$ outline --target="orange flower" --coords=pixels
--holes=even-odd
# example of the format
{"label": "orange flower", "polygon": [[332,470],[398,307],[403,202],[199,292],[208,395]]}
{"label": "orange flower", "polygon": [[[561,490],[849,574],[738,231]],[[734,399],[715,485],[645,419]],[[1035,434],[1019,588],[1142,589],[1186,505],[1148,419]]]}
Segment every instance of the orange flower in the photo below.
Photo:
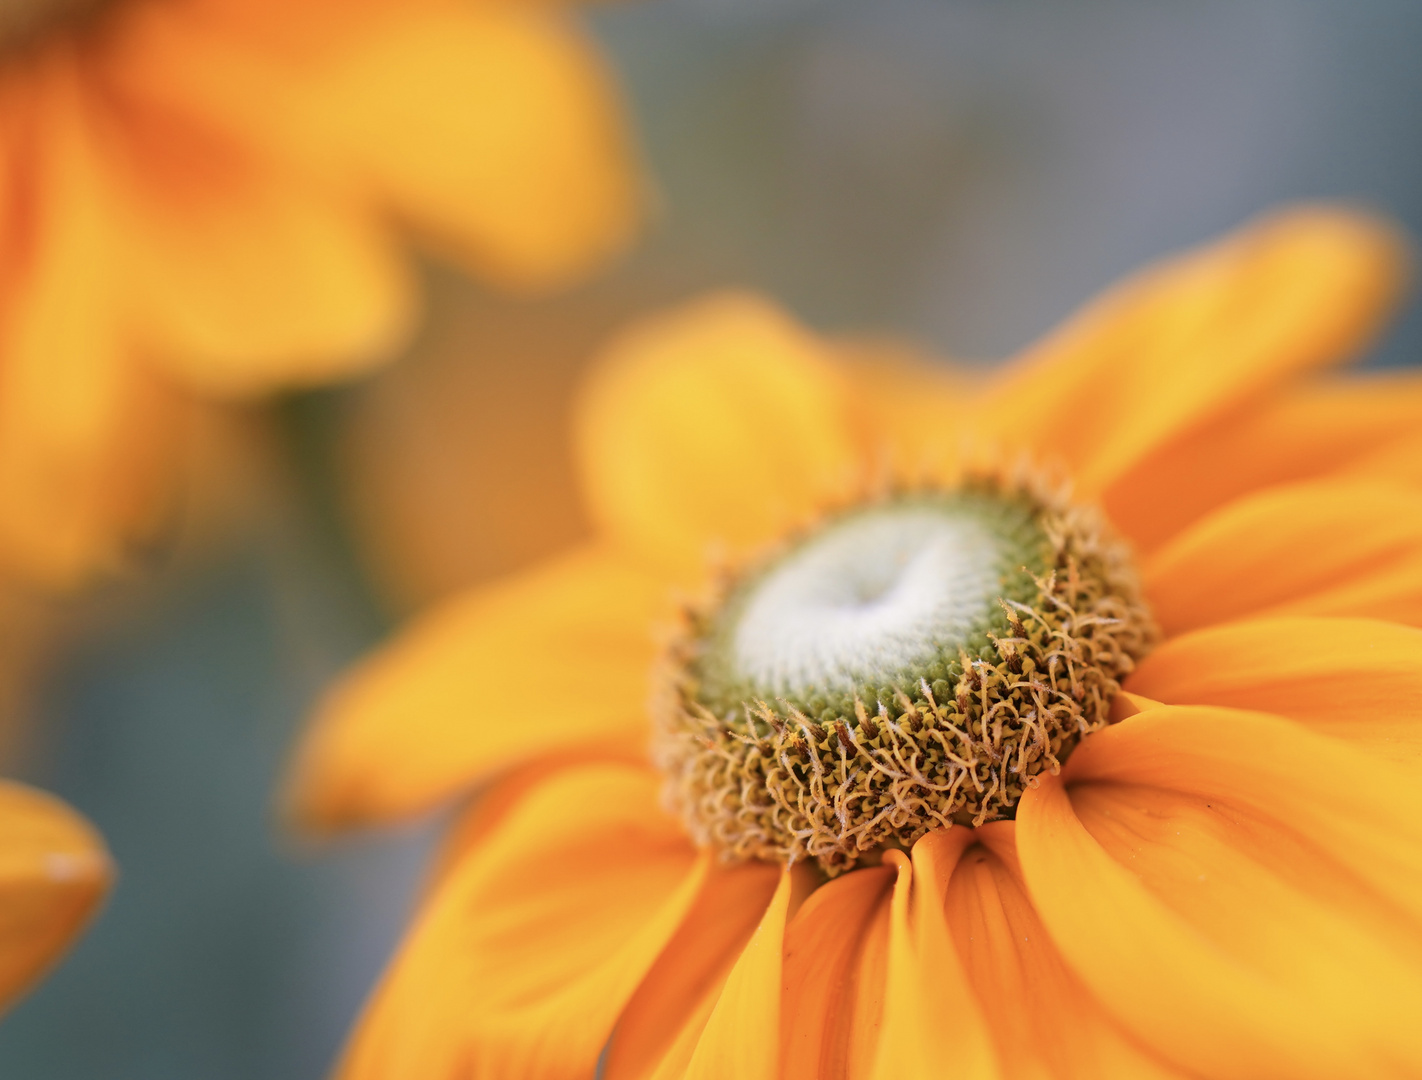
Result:
{"label": "orange flower", "polygon": [[[1301,207],[1129,279],[1007,368],[964,390],[970,376],[854,362],[749,296],[714,297],[639,326],[617,340],[585,392],[578,427],[587,498],[601,535],[583,550],[432,610],[332,690],[302,751],[292,792],[298,815],[323,827],[406,818],[493,780],[451,837],[430,895],[353,1038],[343,1078],[465,1077],[630,1077],[1412,1076],[1422,1070],[1422,1038],[1411,1018],[1422,993],[1422,517],[1422,380],[1412,373],[1345,378],[1318,373],[1362,348],[1397,293],[1400,257],[1387,228],[1341,210]],[[824,703],[867,641],[882,653],[914,640],[912,621],[881,619],[935,596],[935,558],[953,551],[948,601],[973,592],[970,558],[986,524],[941,493],[870,504],[809,533],[791,531],[886,461],[901,474],[952,475],[964,447],[1025,450],[1070,472],[1077,502],[1096,502],[1130,545],[1160,637],[1097,715],[1087,680],[1128,669],[1150,634],[1128,635],[1130,575],[1062,623],[1043,603],[1008,602],[992,636],[931,662],[953,670],[868,694],[855,682],[853,707]],[[722,607],[691,601],[694,652],[668,684],[666,646],[653,684],[658,759],[674,783],[645,765],[648,679],[660,650],[649,633],[673,587],[696,587],[709,541],[736,572]],[[1035,578],[1039,596],[1090,595],[1092,565],[1117,551],[1103,532]],[[752,851],[826,840],[814,860],[728,862],[688,840],[686,825]],[[783,691],[781,703],[718,711],[711,684],[733,660],[746,684]],[[741,781],[686,802],[686,762]],[[820,602],[835,589],[888,573],[890,581],[837,608]],[[991,814],[986,781],[1016,786],[1015,805]],[[1022,756],[964,761],[997,739]],[[702,721],[704,737],[665,741],[681,722]],[[1092,513],[1068,507],[1061,518],[1084,535]],[[748,554],[778,540],[784,553],[765,563]],[[1086,731],[1039,732],[1065,715]],[[935,732],[943,754],[912,740]]]}
{"label": "orange flower", "polygon": [[113,874],[104,845],[92,828],[72,810],[54,797],[15,783],[0,781],[0,1009],[6,1008],[55,961],[94,912]]}
{"label": "orange flower", "polygon": [[183,393],[240,395],[316,383],[364,371],[390,353],[410,328],[414,290],[390,225],[407,225],[497,284],[521,289],[559,282],[622,243],[634,214],[634,193],[608,77],[582,36],[555,6],[430,0],[26,0],[0,15],[0,270],[0,570],[61,585],[114,562],[163,509]]}

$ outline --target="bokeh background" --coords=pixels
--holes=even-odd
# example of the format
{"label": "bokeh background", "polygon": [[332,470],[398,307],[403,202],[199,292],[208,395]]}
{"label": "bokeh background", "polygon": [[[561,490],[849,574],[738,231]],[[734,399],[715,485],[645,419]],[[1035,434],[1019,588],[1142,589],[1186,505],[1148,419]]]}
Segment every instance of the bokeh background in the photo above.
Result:
{"label": "bokeh background", "polygon": [[[1114,278],[1148,258],[1206,238],[1281,200],[1343,196],[1382,209],[1422,236],[1422,7],[1411,0],[1075,0],[845,0],[648,0],[588,11],[587,23],[622,74],[653,190],[654,220],[635,250],[603,276],[557,298],[516,301],[496,297],[432,261],[425,266],[430,307],[423,334],[398,364],[367,382],[229,416],[214,438],[215,471],[237,494],[224,509],[227,539],[196,557],[159,559],[149,575],[75,608],[59,651],[27,690],[5,769],[57,792],[93,819],[109,840],[123,875],[105,913],[59,971],[0,1024],[0,1076],[40,1080],[292,1080],[321,1077],[401,930],[438,822],[315,849],[283,835],[273,807],[284,755],[304,713],[329,678],[417,605],[565,546],[585,529],[568,452],[566,418],[579,373],[600,340],[627,317],[707,288],[734,285],[766,290],[819,328],[909,339],[937,354],[988,362],[1016,351]],[[1422,320],[1413,309],[1368,362],[1404,365],[1422,357]]]}

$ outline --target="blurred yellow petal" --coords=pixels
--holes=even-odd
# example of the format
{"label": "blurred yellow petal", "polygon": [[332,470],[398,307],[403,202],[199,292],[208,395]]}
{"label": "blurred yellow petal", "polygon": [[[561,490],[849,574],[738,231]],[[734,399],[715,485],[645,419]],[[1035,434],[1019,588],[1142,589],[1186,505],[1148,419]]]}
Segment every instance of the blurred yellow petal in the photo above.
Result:
{"label": "blurred yellow petal", "polygon": [[1038,915],[1074,971],[1139,1042],[1185,1069],[1220,1078],[1278,1075],[1309,1077],[1413,1075],[1422,1064],[1422,1035],[1409,1017],[1422,988],[1422,797],[1411,775],[1280,718],[1234,710],[1166,707],[1139,714],[1084,740],[1060,777],[1044,776],[1019,805],[1016,834],[1023,873]]}
{"label": "blurred yellow petal", "polygon": [[950,476],[953,468],[969,451],[961,418],[964,410],[971,409],[989,377],[987,372],[933,358],[903,342],[879,339],[851,339],[832,343],[832,348],[849,384],[850,417],[871,460],[909,478]]}
{"label": "blurred yellow petal", "polygon": [[848,432],[842,384],[820,345],[778,310],[749,295],[721,293],[638,323],[608,346],[580,401],[577,432],[585,488],[595,521],[610,534],[666,567],[700,570],[711,546],[719,542],[738,552],[767,543],[857,477],[857,452]]}
{"label": "blurred yellow petal", "polygon": [[652,621],[665,596],[660,582],[601,550],[583,550],[548,565],[451,599],[425,613],[400,635],[347,674],[328,693],[299,752],[289,787],[289,803],[297,819],[316,828],[405,817],[427,810],[495,772],[532,759],[570,752],[635,753],[647,732],[644,707],[653,650]]}
{"label": "blurred yellow petal", "polygon": [[1127,690],[1165,704],[1222,706],[1275,713],[1399,763],[1422,764],[1422,630],[1376,620],[1302,617],[1251,620],[1231,625],[1210,627],[1170,640],[1142,661],[1125,683]]}
{"label": "blurred yellow petal", "polygon": [[29,215],[6,223],[9,261],[3,268],[10,283],[0,304],[0,503],[0,567],[14,575],[61,588],[84,582],[96,569],[112,570],[126,562],[126,546],[153,530],[166,506],[167,457],[176,447],[178,422],[172,398],[146,373],[130,365],[120,342],[125,325],[107,277],[122,255],[108,220],[93,149],[84,126],[77,79],[66,59],[59,56],[42,69],[43,87],[0,86],[0,100],[13,108],[10,152],[25,152],[25,170],[6,177],[17,206],[30,206]]}
{"label": "blurred yellow petal", "polygon": [[403,19],[341,55],[312,90],[308,116],[313,139],[327,140],[376,196],[488,279],[517,288],[559,283],[624,245],[637,215],[637,190],[612,81],[590,42],[560,9],[538,5],[443,7]]}
{"label": "blurred yellow petal", "polygon": [[1422,375],[1410,372],[1369,373],[1311,378],[1264,400],[1251,400],[1209,423],[1167,443],[1141,460],[1103,493],[1103,501],[1114,522],[1142,552],[1150,552],[1206,512],[1248,492],[1276,484],[1337,473],[1397,480],[1409,471],[1411,483],[1422,481],[1422,443],[1407,451],[1401,446],[1422,424]]}
{"label": "blurred yellow petal", "polygon": [[1369,616],[1422,624],[1422,491],[1373,481],[1321,481],[1269,488],[1230,503],[1206,515],[1143,562],[1143,584],[1157,620],[1168,635],[1243,617],[1270,614],[1316,614]]}
{"label": "blurred yellow petal", "polygon": [[[318,383],[356,374],[387,358],[412,328],[413,284],[387,231],[353,193],[336,189],[261,132],[284,125],[293,107],[293,87],[272,64],[245,78],[222,63],[225,53],[252,54],[252,42],[239,45],[243,31],[188,8],[163,6],[136,13],[122,28],[123,47],[103,65],[103,90],[88,101],[112,202],[114,227],[125,252],[123,277],[116,282],[134,311],[133,344],[164,364],[175,378],[206,393],[241,395]],[[236,124],[182,76],[185,67],[195,68],[229,93],[241,93],[260,109],[261,122]]]}
{"label": "blurred yellow petal", "polygon": [[[311,386],[360,374],[390,359],[413,327],[413,283],[384,231],[339,200],[238,160],[221,166],[221,184],[208,180],[197,193],[181,193],[156,183],[161,171],[150,161],[141,168],[143,189],[129,197],[126,268],[141,329],[132,336],[177,381],[207,395],[240,396]],[[170,153],[176,138],[168,131],[156,137]],[[218,168],[216,162],[204,161],[198,168]]]}
{"label": "blurred yellow petal", "polygon": [[559,1080],[590,1076],[620,1012],[694,903],[707,871],[708,860],[697,856],[674,823],[657,809],[655,776],[642,768],[607,764],[562,772],[528,794],[441,884],[420,915],[368,1008],[337,1075],[344,1079],[404,1076],[449,1080],[473,1074],[493,1080]]}
{"label": "blurred yellow petal", "polygon": [[6,1008],[53,963],[92,916],[114,875],[104,845],[91,826],[58,799],[18,784],[0,781],[0,1009]]}
{"label": "blurred yellow petal", "polygon": [[1275,213],[1212,244],[1147,269],[1117,286],[1020,358],[987,393],[980,422],[984,436],[1012,449],[1026,438],[1040,455],[1065,461],[1083,493],[1100,493],[1160,445],[1297,373],[1349,359],[1369,341],[1398,298],[1403,261],[1399,237],[1381,221],[1360,213],[1320,204]]}
{"label": "blurred yellow petal", "polygon": [[639,213],[639,185],[613,79],[592,41],[560,6],[539,4],[379,3],[328,6],[307,2],[292,10],[226,3],[164,7],[135,17],[124,81],[188,102],[285,166],[295,166],[348,199],[391,212],[488,281],[518,290],[562,283],[624,245]]}

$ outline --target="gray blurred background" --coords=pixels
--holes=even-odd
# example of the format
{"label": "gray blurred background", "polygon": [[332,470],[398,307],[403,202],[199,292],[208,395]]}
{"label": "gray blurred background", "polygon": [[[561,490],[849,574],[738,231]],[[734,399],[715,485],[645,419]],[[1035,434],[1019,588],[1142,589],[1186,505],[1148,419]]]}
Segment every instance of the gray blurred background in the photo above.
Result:
{"label": "gray blurred background", "polygon": [[[313,854],[279,834],[270,807],[286,747],[322,683],[419,603],[557,548],[583,530],[562,426],[578,370],[596,341],[627,315],[713,285],[740,284],[767,290],[816,327],[909,334],[945,354],[989,360],[1013,352],[1136,263],[1218,232],[1283,199],[1344,196],[1386,210],[1422,236],[1422,7],[1411,0],[1075,0],[860,0],[653,0],[593,10],[587,18],[623,76],[660,210],[638,249],[606,275],[559,299],[502,300],[431,264],[428,326],[399,367],[362,385],[286,403],[275,412],[284,495],[236,542],[197,565],[162,570],[91,617],[44,680],[20,773],[72,801],[106,833],[123,874],[107,910],[59,971],[0,1024],[0,1076],[22,1080],[313,1080],[324,1075],[358,1006],[397,939],[437,822],[353,840]],[[1422,322],[1413,311],[1380,347],[1373,363],[1410,363],[1422,353]],[[501,417],[538,400],[543,434],[511,452]]]}

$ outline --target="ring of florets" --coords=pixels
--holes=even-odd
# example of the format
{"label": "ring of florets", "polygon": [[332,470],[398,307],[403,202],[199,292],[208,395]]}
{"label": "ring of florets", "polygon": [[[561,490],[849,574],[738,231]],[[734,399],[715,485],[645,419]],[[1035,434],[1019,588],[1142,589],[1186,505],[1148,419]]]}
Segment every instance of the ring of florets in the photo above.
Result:
{"label": "ring of florets", "polygon": [[[686,602],[658,666],[653,698],[654,758],[666,777],[666,799],[697,841],[730,859],[815,860],[828,875],[838,874],[885,847],[908,847],[929,830],[1007,818],[1039,772],[1055,772],[1081,737],[1105,725],[1120,681],[1148,650],[1156,635],[1127,547],[1113,536],[1099,512],[1072,502],[1061,489],[1022,469],[973,475],[953,485],[898,485],[834,510],[743,566],[719,568],[702,597]],[[937,642],[932,655],[876,680],[775,693],[727,669],[725,635],[758,583],[806,543],[849,518],[908,505],[925,505],[986,520],[1001,544],[995,586],[977,618],[951,641]]]}

